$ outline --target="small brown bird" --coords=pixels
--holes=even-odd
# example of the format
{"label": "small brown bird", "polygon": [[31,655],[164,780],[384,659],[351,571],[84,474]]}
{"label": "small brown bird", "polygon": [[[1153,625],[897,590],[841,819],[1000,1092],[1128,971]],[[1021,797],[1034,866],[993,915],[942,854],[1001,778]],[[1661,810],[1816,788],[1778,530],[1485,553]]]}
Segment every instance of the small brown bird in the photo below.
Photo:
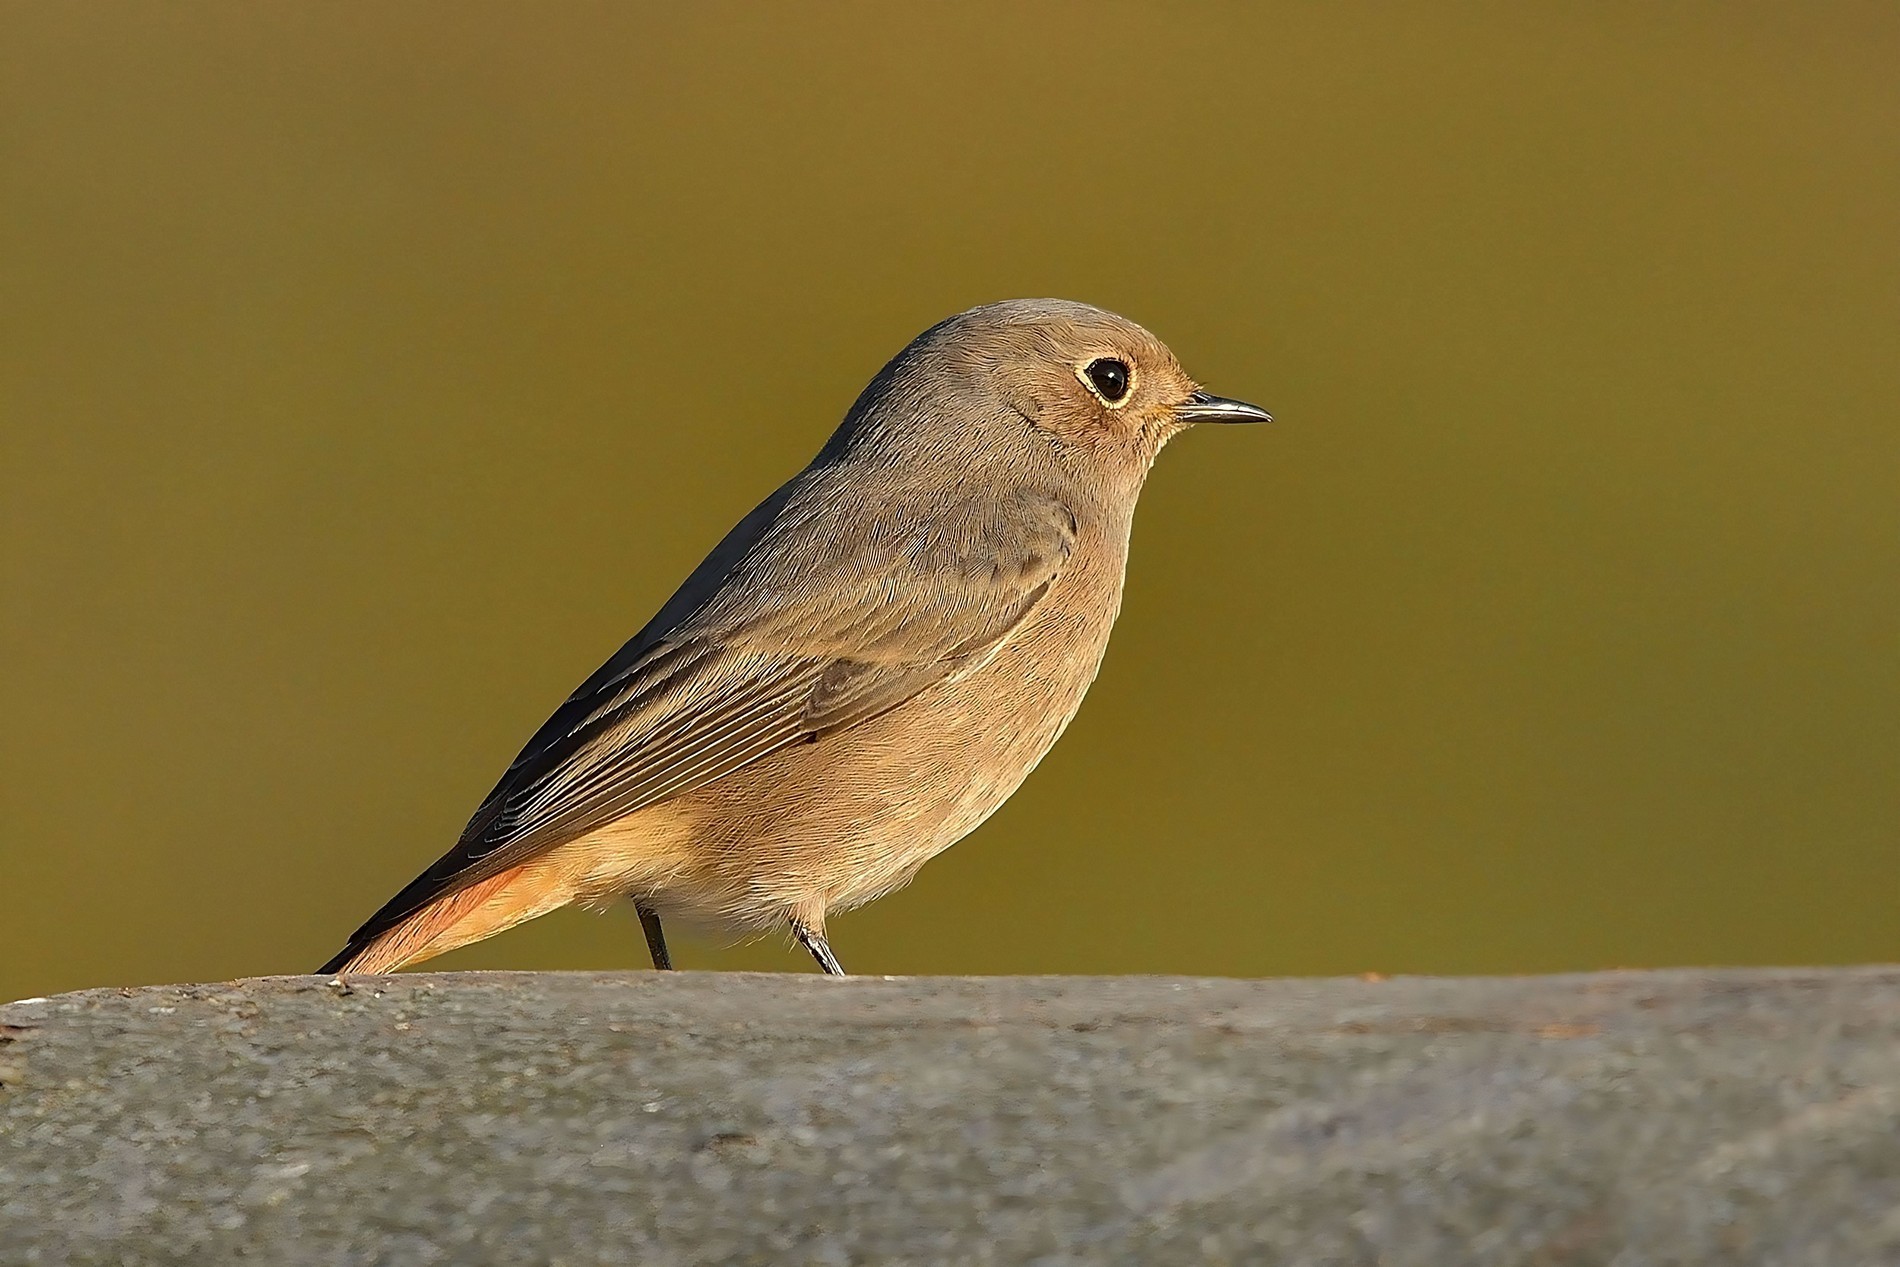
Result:
{"label": "small brown bird", "polygon": [[1133,509],[1151,464],[1167,441],[1193,423],[1269,421],[1260,408],[1203,392],[1158,339],[1125,318],[1073,301],[1019,300],[970,309],[927,330],[877,373],[814,461],[742,519],[652,620],[576,691],[535,734],[472,817],[456,846],[379,910],[320,972],[384,972],[443,953],[569,904],[633,900],[656,968],[671,967],[660,920],[676,916],[741,932],[789,929],[827,973],[843,974],[825,939],[826,917],[889,893],[998,809],[1060,736],[1097,673],[1121,600]]}

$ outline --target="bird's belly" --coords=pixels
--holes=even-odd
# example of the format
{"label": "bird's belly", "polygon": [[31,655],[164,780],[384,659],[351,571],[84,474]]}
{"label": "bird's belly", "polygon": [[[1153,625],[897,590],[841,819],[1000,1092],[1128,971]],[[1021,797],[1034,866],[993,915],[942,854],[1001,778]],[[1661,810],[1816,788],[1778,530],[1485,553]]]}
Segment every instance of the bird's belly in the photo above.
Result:
{"label": "bird's belly", "polygon": [[785,749],[671,803],[694,823],[693,861],[654,900],[663,910],[743,928],[779,925],[791,911],[810,919],[867,902],[905,884],[925,862],[980,824],[1016,790],[1072,719],[1099,667],[1117,603],[1059,605],[1031,617],[986,663],[923,692],[890,712],[817,742]]}

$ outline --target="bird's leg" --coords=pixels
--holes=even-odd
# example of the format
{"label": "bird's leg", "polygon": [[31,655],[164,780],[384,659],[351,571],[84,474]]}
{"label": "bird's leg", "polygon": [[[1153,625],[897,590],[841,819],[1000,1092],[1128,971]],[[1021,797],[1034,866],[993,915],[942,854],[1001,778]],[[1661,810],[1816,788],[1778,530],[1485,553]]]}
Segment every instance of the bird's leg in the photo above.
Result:
{"label": "bird's leg", "polygon": [[793,918],[790,924],[794,936],[811,953],[825,974],[840,976],[847,975],[830,948],[823,934],[801,919]]}
{"label": "bird's leg", "polygon": [[634,905],[642,927],[655,970],[672,970],[673,966],[665,941],[662,926],[658,914],[641,901],[636,899]]}

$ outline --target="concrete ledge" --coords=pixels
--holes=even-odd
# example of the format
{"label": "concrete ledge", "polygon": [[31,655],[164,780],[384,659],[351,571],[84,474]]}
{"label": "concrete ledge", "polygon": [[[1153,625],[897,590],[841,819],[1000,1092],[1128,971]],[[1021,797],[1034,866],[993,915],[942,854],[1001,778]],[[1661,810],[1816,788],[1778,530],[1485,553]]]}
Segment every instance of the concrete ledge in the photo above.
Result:
{"label": "concrete ledge", "polygon": [[955,1263],[1622,1264],[1900,1263],[1900,967],[1829,971],[1687,971],[1545,978],[1243,981],[1142,978],[894,979],[732,974],[449,974],[334,980],[300,977],[74,994],[0,1008],[0,1255],[7,1263]]}

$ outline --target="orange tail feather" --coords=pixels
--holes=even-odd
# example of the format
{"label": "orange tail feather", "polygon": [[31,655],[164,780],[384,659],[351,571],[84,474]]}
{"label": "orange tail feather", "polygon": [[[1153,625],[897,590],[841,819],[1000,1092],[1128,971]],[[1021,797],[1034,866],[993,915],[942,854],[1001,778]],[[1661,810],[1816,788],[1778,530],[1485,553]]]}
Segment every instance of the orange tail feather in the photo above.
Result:
{"label": "orange tail feather", "polygon": [[483,939],[566,905],[576,897],[574,879],[560,868],[543,865],[537,859],[437,899],[378,936],[346,962],[339,971],[351,973],[386,973]]}

